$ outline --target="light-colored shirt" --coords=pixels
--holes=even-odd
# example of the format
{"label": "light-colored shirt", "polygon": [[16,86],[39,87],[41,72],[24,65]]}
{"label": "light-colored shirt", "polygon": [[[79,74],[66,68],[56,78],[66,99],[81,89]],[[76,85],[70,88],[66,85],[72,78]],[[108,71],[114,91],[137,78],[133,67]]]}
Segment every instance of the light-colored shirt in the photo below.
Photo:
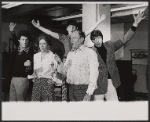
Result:
{"label": "light-colored shirt", "polygon": [[46,55],[44,59],[42,59],[42,57],[41,52],[35,54],[34,57],[34,77],[43,78],[49,78],[53,79],[55,71],[56,71],[58,64],[56,60],[55,61],[55,56],[49,49],[49,51]]}
{"label": "light-colored shirt", "polygon": [[96,52],[90,48],[87,47],[83,45],[80,48],[75,51],[72,51],[68,53],[67,58],[65,64],[64,64],[67,70],[67,81],[69,84],[82,85],[88,85],[88,88],[86,92],[88,94],[93,94],[94,91],[97,87],[97,80],[99,72],[98,69],[99,64],[98,61]]}

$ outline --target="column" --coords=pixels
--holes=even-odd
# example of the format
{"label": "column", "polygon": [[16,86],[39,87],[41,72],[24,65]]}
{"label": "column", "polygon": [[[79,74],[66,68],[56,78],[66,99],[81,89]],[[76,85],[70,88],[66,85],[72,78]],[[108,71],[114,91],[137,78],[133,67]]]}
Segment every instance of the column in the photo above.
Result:
{"label": "column", "polygon": [[[83,12],[82,22],[82,26],[83,32],[87,31],[88,30],[93,26],[95,25],[99,18],[101,14],[106,14],[106,19],[101,23],[100,23],[96,29],[98,29],[102,32],[104,37],[103,41],[105,42],[110,40],[110,5],[108,4],[109,5],[99,4],[83,4],[83,5],[82,9],[83,7],[82,14]],[[90,40],[89,35],[86,39],[85,44],[88,46],[93,46],[93,44]]]}

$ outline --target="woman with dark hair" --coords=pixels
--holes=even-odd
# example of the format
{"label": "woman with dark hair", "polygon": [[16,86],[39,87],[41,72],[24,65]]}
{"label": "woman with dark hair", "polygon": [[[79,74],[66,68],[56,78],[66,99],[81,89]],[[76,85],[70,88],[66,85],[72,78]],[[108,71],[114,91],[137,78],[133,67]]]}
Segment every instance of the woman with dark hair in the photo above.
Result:
{"label": "woman with dark hair", "polygon": [[53,101],[54,99],[54,83],[55,83],[54,79],[54,75],[56,71],[57,67],[58,64],[56,58],[55,60],[55,55],[50,49],[47,39],[46,35],[42,34],[41,34],[38,39],[39,51],[39,52],[34,55],[34,72],[33,77],[34,75],[32,97],[32,101]]}

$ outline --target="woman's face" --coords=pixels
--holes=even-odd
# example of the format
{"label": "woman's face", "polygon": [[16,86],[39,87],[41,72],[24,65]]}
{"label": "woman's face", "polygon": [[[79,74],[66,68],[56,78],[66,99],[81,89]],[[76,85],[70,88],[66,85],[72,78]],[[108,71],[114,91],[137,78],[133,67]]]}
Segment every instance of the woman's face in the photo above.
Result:
{"label": "woman's face", "polygon": [[48,46],[47,42],[43,39],[42,38],[39,42],[39,47],[41,52],[46,52],[48,50]]}
{"label": "woman's face", "polygon": [[102,41],[103,41],[101,36],[96,37],[93,41],[92,39],[92,41],[96,47],[101,47],[102,45]]}

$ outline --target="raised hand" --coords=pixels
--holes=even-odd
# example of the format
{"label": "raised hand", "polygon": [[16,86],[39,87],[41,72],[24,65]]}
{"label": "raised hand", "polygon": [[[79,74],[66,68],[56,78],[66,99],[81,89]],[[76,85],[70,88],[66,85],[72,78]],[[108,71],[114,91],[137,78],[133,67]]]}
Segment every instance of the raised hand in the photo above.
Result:
{"label": "raised hand", "polygon": [[105,20],[106,16],[107,15],[103,14],[101,16],[100,14],[100,19],[101,21]]}
{"label": "raised hand", "polygon": [[35,20],[31,20],[33,21],[31,23],[37,28],[41,27],[40,26],[40,23],[38,19],[36,23]]}
{"label": "raised hand", "polygon": [[16,25],[16,23],[10,22],[9,27],[9,29],[11,32],[15,30],[14,29]]}
{"label": "raised hand", "polygon": [[91,27],[88,31],[85,32],[85,37],[86,37],[94,30],[95,30],[102,21],[105,20],[106,16],[107,15],[103,14],[100,16],[100,20],[99,18],[95,25]]}
{"label": "raised hand", "polygon": [[146,16],[144,16],[144,11],[142,12],[139,11],[137,15],[133,15],[134,20],[134,24],[133,24],[136,28],[140,22],[144,19],[145,19]]}

